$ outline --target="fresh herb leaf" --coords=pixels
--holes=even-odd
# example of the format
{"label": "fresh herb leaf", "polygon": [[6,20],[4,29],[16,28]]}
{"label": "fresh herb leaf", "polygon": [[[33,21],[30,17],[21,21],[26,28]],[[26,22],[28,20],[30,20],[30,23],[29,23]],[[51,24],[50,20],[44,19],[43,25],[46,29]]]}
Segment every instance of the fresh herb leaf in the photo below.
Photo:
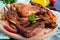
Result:
{"label": "fresh herb leaf", "polygon": [[1,15],[3,13],[1,12],[0,12]]}
{"label": "fresh herb leaf", "polygon": [[0,0],[1,1],[3,1],[4,4],[8,4],[16,2],[17,0]]}
{"label": "fresh herb leaf", "polygon": [[36,17],[35,13],[34,15],[33,13],[32,15],[28,17],[28,18],[31,23],[35,23]]}
{"label": "fresh herb leaf", "polygon": [[[0,12],[0,16],[2,13],[3,12]],[[1,21],[3,19],[1,18],[0,18]]]}

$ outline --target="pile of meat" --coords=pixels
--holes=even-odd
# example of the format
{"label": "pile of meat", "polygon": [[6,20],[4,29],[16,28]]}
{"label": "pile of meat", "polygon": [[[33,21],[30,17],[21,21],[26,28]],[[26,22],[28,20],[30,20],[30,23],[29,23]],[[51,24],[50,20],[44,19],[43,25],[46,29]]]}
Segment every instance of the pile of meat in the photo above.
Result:
{"label": "pile of meat", "polygon": [[[40,31],[42,30],[40,29],[47,28],[52,28],[50,29],[56,28],[57,24],[56,23],[56,17],[48,10],[39,4],[35,3],[30,2],[32,3],[30,4],[22,4],[24,3],[11,4],[10,7],[8,7],[6,6],[8,10],[6,10],[8,11],[4,10],[4,14],[3,15],[5,16],[5,20],[4,18],[3,20],[7,21],[12,28],[16,30],[17,30],[18,34],[20,34],[25,37],[28,38],[34,36]],[[35,19],[36,22],[35,23],[31,23],[28,19],[28,15],[29,16],[33,14],[37,15],[36,16],[36,21]]]}

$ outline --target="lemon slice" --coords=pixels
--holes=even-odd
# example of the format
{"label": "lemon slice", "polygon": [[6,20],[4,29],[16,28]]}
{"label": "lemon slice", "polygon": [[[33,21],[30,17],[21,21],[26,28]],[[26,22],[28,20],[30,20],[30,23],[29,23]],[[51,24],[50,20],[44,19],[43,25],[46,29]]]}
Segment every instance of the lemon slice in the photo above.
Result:
{"label": "lemon slice", "polygon": [[46,6],[50,3],[49,0],[31,0],[34,2],[40,4],[45,7]]}

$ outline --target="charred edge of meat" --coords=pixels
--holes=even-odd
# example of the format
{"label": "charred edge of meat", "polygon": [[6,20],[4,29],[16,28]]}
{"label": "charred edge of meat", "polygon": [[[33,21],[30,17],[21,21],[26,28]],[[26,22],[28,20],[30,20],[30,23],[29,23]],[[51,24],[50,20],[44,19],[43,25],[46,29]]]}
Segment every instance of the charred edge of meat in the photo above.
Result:
{"label": "charred edge of meat", "polygon": [[56,28],[57,25],[56,22],[48,22],[50,23],[45,23],[45,27],[47,28],[48,27],[52,29]]}
{"label": "charred edge of meat", "polygon": [[36,24],[31,25],[28,27],[27,28],[27,29],[31,29],[32,30],[36,28],[44,28],[45,26],[44,22],[40,21],[42,22],[37,21],[39,22],[34,23]]}
{"label": "charred edge of meat", "polygon": [[20,29],[16,26],[16,27],[18,31],[16,31],[24,37],[29,38],[32,36],[30,35],[31,33],[26,31],[26,32]]}
{"label": "charred edge of meat", "polygon": [[31,23],[29,22],[31,21],[27,20],[21,18],[16,19],[18,20],[20,25],[25,27],[29,25]]}
{"label": "charred edge of meat", "polygon": [[15,26],[17,30],[17,33],[22,35],[24,37],[29,38],[33,35],[30,34],[32,33],[27,30],[23,28],[21,28],[22,26],[15,24],[8,20],[8,22],[9,22]]}

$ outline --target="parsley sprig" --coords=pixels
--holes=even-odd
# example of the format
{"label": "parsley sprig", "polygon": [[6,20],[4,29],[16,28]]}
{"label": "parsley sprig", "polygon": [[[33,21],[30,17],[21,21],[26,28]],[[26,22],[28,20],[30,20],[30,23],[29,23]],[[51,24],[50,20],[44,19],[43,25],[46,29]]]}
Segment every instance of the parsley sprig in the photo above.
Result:
{"label": "parsley sprig", "polygon": [[[2,13],[0,10],[0,17]],[[0,19],[1,20],[2,20],[1,16]]]}
{"label": "parsley sprig", "polygon": [[36,17],[36,16],[37,15],[33,14],[28,17],[28,18],[31,23],[35,23]]}
{"label": "parsley sprig", "polygon": [[17,0],[0,0],[1,1],[3,1],[4,4],[8,4],[16,2]]}
{"label": "parsley sprig", "polygon": [[0,12],[1,15],[3,13],[1,12]]}

